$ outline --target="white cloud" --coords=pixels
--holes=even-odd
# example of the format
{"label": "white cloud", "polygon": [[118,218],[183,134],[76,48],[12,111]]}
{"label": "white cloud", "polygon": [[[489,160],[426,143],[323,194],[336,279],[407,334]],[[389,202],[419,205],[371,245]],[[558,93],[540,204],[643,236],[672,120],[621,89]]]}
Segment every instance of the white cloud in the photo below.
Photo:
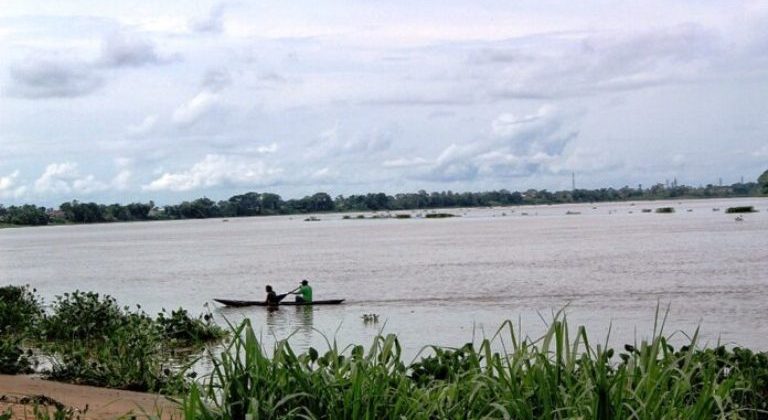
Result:
{"label": "white cloud", "polygon": [[158,178],[141,188],[147,191],[185,191],[222,186],[234,186],[249,187],[269,185],[276,181],[282,170],[275,167],[271,167],[263,161],[249,161],[239,157],[213,154],[209,154],[201,161],[195,164],[188,170],[176,173],[165,172]]}
{"label": "white cloud", "polygon": [[7,197],[16,198],[22,197],[27,191],[27,187],[23,185],[17,185],[17,179],[19,175],[19,171],[17,170],[12,173],[6,176],[0,177],[0,197],[5,198]]}
{"label": "white cloud", "polygon": [[424,158],[419,157],[415,157],[413,158],[400,158],[388,160],[385,160],[382,165],[388,168],[402,168],[422,166],[430,163]]}
{"label": "white cloud", "polygon": [[268,154],[275,153],[278,149],[278,144],[273,142],[269,145],[265,146],[261,146],[257,147],[257,153],[264,154]]}
{"label": "white cloud", "polygon": [[127,190],[131,187],[132,171],[127,169],[125,169],[118,172],[116,176],[112,179],[111,186],[116,189],[123,191]]}
{"label": "white cloud", "polygon": [[204,117],[220,105],[220,97],[217,93],[211,92],[207,90],[203,90],[194,97],[188,102],[181,105],[173,112],[172,121],[178,126],[182,127],[192,125]]}
{"label": "white cloud", "polygon": [[99,181],[92,175],[80,176],[77,163],[67,162],[62,163],[53,163],[48,165],[42,175],[35,181],[34,186],[35,192],[43,194],[59,194],[78,193],[89,194],[103,191],[108,189],[108,185]]}
{"label": "white cloud", "polygon": [[144,118],[141,123],[128,127],[128,134],[133,137],[141,137],[145,136],[153,131],[157,124],[159,119],[157,115],[149,115]]}

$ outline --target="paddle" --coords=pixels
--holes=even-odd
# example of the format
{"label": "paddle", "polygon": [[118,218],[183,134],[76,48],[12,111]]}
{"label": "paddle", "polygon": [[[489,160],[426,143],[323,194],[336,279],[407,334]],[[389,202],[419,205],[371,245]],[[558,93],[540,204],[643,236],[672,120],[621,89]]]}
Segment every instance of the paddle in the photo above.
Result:
{"label": "paddle", "polygon": [[286,293],[281,294],[277,295],[277,301],[278,303],[284,299],[287,295],[291,294],[296,291],[300,289],[300,286]]}

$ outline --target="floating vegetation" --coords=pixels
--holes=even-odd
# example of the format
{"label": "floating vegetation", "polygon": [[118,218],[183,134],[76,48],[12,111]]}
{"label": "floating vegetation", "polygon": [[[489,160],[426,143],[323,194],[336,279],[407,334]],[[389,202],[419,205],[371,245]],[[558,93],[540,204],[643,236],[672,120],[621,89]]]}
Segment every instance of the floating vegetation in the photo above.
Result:
{"label": "floating vegetation", "polygon": [[397,214],[396,213],[395,218],[400,219],[410,219],[411,217],[411,215],[409,214]]}
{"label": "floating vegetation", "polygon": [[737,216],[735,219],[736,222],[742,222],[744,220],[743,217],[744,216]]}
{"label": "floating vegetation", "polygon": [[429,213],[424,216],[426,218],[445,218],[460,217],[450,213]]}
{"label": "floating vegetation", "polygon": [[756,212],[756,211],[753,206],[739,206],[735,207],[729,207],[726,211],[726,213],[751,213]]}
{"label": "floating vegetation", "polygon": [[675,211],[676,210],[672,207],[659,207],[661,208],[656,208],[655,212],[658,213],[674,213]]}
{"label": "floating vegetation", "polygon": [[720,210],[720,208],[713,208],[712,211],[715,212],[719,212]]}
{"label": "floating vegetation", "polygon": [[304,219],[305,222],[314,222],[322,220],[314,216],[310,216],[310,217]]}
{"label": "floating vegetation", "polygon": [[685,211],[689,212],[693,212],[693,209],[688,209]]}
{"label": "floating vegetation", "polygon": [[379,319],[379,315],[374,313],[369,313],[371,314],[363,314],[361,318],[363,319],[364,324],[374,324],[378,323]]}
{"label": "floating vegetation", "polygon": [[351,216],[349,215],[345,215],[341,218],[344,220],[348,220],[351,219]]}
{"label": "floating vegetation", "polygon": [[574,211],[568,211],[564,214],[569,215],[580,215],[581,213],[582,212]]}
{"label": "floating vegetation", "polygon": [[645,208],[641,210],[643,214],[644,213],[651,213],[652,211],[652,209],[649,209]]}

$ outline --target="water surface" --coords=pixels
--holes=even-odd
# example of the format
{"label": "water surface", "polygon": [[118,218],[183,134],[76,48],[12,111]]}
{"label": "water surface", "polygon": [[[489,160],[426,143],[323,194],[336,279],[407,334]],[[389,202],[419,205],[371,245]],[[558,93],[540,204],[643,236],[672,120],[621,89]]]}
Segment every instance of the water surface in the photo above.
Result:
{"label": "water surface", "polygon": [[[412,219],[343,220],[340,214],[319,215],[320,222],[304,222],[304,216],[220,219],[5,229],[0,231],[0,271],[3,283],[33,285],[49,303],[55,295],[76,289],[111,294],[122,304],[139,304],[150,313],[182,306],[195,313],[209,309],[220,319],[250,317],[266,342],[293,334],[292,342],[303,349],[310,344],[323,346],[323,334],[342,343],[367,343],[379,331],[398,333],[409,355],[426,344],[459,345],[476,337],[491,335],[504,320],[511,319],[532,336],[541,332],[551,313],[565,307],[571,322],[585,325],[595,338],[603,339],[612,324],[611,342],[616,345],[650,335],[657,303],[671,307],[667,330],[691,332],[700,325],[704,341],[734,343],[768,351],[768,199],[731,199],[447,210],[462,217],[447,219],[423,219],[414,211]],[[279,292],[293,289],[304,277],[312,283],[316,299],[347,298],[345,305],[309,308],[284,308],[272,313],[262,308],[225,309],[211,302],[211,298],[263,299],[264,284],[272,284]],[[753,205],[760,210],[737,222],[724,209],[738,205]],[[360,317],[367,312],[379,314],[379,324],[365,324]],[[661,206],[675,206],[675,214],[643,213]]]}

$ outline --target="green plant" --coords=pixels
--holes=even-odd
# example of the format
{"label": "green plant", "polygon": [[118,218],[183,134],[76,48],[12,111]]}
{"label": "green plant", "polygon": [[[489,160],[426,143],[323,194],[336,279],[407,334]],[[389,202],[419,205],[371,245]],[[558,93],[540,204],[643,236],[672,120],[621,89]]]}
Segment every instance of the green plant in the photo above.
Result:
{"label": "green plant", "polygon": [[674,213],[675,211],[675,209],[671,207],[659,207],[661,208],[656,208],[655,212],[658,213]]}
{"label": "green plant", "polygon": [[35,289],[30,290],[29,285],[21,286],[8,285],[0,288],[0,335],[5,334],[24,334],[34,327],[40,319],[43,313],[42,305],[35,294]]}
{"label": "green plant", "polygon": [[753,206],[739,206],[735,207],[729,207],[726,211],[726,213],[751,213],[756,212],[756,211]]}
{"label": "green plant", "polygon": [[42,325],[42,333],[46,338],[55,340],[70,339],[99,339],[107,335],[125,322],[125,313],[117,304],[116,299],[107,295],[102,296],[97,293],[75,291],[71,293],[65,293],[61,296],[57,296],[52,306],[53,314],[44,318]]}
{"label": "green plant", "polygon": [[248,320],[233,328],[232,341],[221,355],[212,355],[213,373],[201,384],[194,384],[182,401],[185,418],[220,419],[265,418],[367,419],[384,418],[432,419],[437,418],[510,418],[533,419],[593,418],[597,419],[716,418],[765,418],[767,360],[765,354],[756,355],[739,349],[697,349],[698,335],[694,334],[689,345],[676,351],[663,334],[663,320],[651,340],[624,347],[623,352],[591,343],[583,326],[572,333],[564,316],[557,315],[543,336],[535,340],[521,337],[510,322],[505,322],[492,338],[456,349],[430,348],[433,353],[407,366],[401,361],[399,341],[393,335],[377,337],[367,352],[360,346],[351,346],[340,350],[334,342],[323,356],[311,347],[306,353],[296,355],[286,341],[277,342],[270,357],[259,344]]}
{"label": "green plant", "polygon": [[195,318],[190,317],[187,311],[182,308],[172,311],[169,316],[165,311],[159,313],[156,319],[156,323],[163,338],[169,340],[175,340],[187,345],[198,344],[218,340],[227,335],[223,329],[212,322],[212,318],[210,314]]}

